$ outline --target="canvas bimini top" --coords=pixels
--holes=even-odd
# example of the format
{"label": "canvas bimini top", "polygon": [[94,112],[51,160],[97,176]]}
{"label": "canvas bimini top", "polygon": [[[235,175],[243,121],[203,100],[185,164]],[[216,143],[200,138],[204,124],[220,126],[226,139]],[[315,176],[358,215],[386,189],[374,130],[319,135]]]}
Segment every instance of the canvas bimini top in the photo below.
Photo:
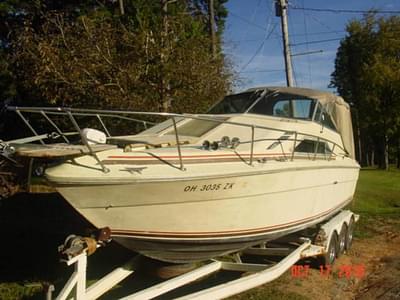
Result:
{"label": "canvas bimini top", "polygon": [[355,158],[353,132],[351,119],[350,106],[342,98],[331,93],[327,92],[304,88],[290,87],[258,87],[249,89],[241,93],[229,95],[215,105],[209,110],[208,114],[224,114],[249,113],[274,116],[301,119],[319,122],[325,126],[338,132],[341,136],[345,150],[346,150],[351,158]]}

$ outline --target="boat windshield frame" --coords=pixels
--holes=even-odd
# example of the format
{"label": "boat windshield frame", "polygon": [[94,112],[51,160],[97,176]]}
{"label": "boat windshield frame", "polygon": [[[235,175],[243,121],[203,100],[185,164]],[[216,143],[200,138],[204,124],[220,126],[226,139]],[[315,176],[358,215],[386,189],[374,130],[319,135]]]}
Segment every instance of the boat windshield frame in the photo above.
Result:
{"label": "boat windshield frame", "polygon": [[[298,94],[282,93],[276,90],[260,89],[252,91],[246,91],[241,93],[229,95],[225,97],[210,108],[207,114],[219,115],[222,114],[254,114],[283,119],[294,119],[315,122],[333,131],[338,132],[337,127],[331,115],[323,104],[316,98]],[[273,97],[276,95],[282,95],[289,100],[289,116],[272,114],[252,112],[252,110],[264,99]],[[300,100],[308,100],[312,101],[309,105],[309,112],[307,113],[308,117],[297,117],[293,115],[296,110],[294,101],[298,96]],[[241,110],[237,110],[237,106],[235,106],[228,102],[234,97],[239,97],[242,95],[248,95],[246,101]],[[222,105],[225,105],[233,111],[212,111]],[[251,94],[255,94],[254,100],[251,100]],[[275,102],[284,101],[284,99]]]}

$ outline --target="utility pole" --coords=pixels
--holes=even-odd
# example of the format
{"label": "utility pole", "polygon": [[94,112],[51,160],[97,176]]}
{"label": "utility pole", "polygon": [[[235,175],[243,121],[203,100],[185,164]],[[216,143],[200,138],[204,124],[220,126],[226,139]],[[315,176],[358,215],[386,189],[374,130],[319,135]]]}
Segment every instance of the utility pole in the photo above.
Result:
{"label": "utility pole", "polygon": [[284,56],[285,60],[285,64],[286,76],[287,86],[293,86],[293,79],[292,66],[290,49],[288,32],[287,11],[287,7],[288,5],[287,0],[276,0],[275,4],[276,8],[276,16],[277,16],[281,18],[281,23],[283,43]]}

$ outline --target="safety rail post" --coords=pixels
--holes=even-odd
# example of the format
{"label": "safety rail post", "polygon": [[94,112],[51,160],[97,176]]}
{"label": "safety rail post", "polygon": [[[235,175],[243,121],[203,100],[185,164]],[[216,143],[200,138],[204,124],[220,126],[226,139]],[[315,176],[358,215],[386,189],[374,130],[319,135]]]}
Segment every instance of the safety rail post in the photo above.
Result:
{"label": "safety rail post", "polygon": [[96,116],[101,124],[106,133],[108,137],[112,137],[111,136],[107,128],[104,123],[99,114],[96,114]]}
{"label": "safety rail post", "polygon": [[320,142],[320,138],[318,137],[317,137],[317,141],[314,151],[314,156],[313,160],[316,160],[316,158]]}
{"label": "safety rail post", "polygon": [[336,145],[336,143],[334,143],[332,149],[328,160],[331,160],[333,156]]}
{"label": "safety rail post", "polygon": [[250,163],[248,164],[253,165],[253,161],[254,149],[254,136],[255,128],[253,124],[251,127],[252,132],[251,136],[252,138],[251,143],[250,158]]}
{"label": "safety rail post", "polygon": [[175,117],[172,117],[173,124],[174,128],[174,130],[176,141],[178,153],[180,164],[180,170],[185,171],[185,169],[183,163],[181,151],[180,143],[178,134],[177,129]]}
{"label": "safety rail post", "polygon": [[298,134],[296,130],[295,135],[293,147],[291,158],[291,161],[295,160],[294,159],[294,155],[297,142],[297,136]]}
{"label": "safety rail post", "polygon": [[105,167],[91,147],[86,139],[83,134],[77,122],[73,116],[70,110],[64,110],[67,114],[76,130],[77,130],[81,137],[82,142],[83,142],[88,149],[91,156],[95,158],[95,159],[99,164],[101,166],[102,170],[104,173],[108,173],[109,171],[109,169]]}
{"label": "safety rail post", "polygon": [[[35,136],[39,136],[38,134],[35,130],[29,123],[29,122],[22,114],[18,109],[15,110],[16,112],[27,126],[32,132]],[[45,145],[45,143],[41,137],[39,140],[42,145]]]}
{"label": "safety rail post", "polygon": [[68,139],[55,123],[51,120],[43,110],[40,111],[40,112],[42,115],[56,130],[65,141],[65,142],[69,144],[71,142]]}

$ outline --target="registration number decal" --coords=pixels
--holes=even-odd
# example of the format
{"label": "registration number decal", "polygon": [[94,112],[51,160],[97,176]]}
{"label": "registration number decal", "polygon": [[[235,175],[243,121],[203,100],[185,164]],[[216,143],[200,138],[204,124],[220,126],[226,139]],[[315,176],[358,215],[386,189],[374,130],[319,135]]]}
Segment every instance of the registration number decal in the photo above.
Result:
{"label": "registration number decal", "polygon": [[220,183],[201,185],[191,185],[185,186],[184,191],[185,192],[195,192],[197,191],[202,192],[213,191],[222,190],[226,190],[233,189],[234,185],[234,183],[230,182],[226,183]]}

